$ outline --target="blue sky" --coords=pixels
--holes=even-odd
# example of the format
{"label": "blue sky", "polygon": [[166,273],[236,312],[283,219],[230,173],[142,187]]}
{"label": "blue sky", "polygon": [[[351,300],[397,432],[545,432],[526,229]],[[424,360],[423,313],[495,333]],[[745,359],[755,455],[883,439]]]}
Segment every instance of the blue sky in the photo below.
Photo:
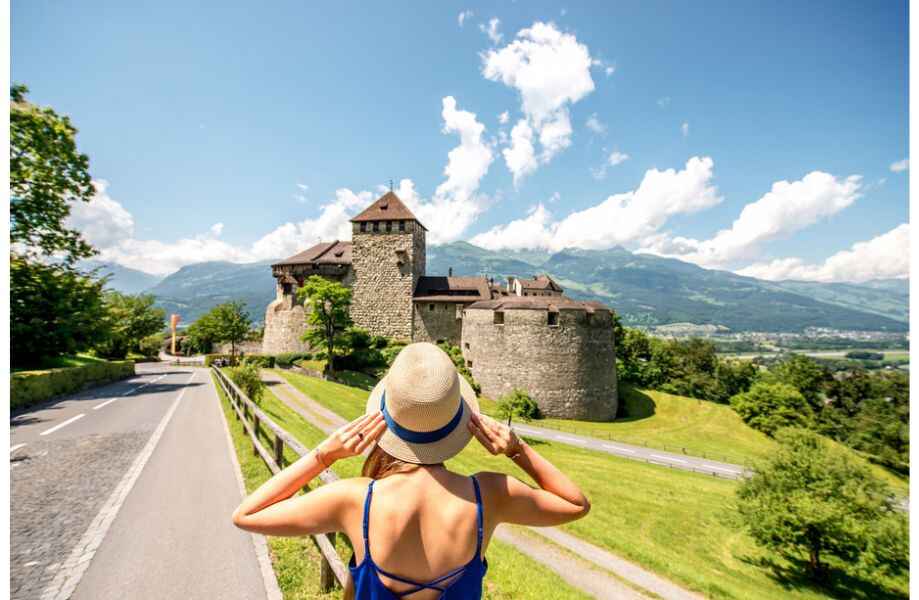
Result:
{"label": "blue sky", "polygon": [[[285,256],[325,238],[342,237],[347,219],[392,179],[438,240],[468,239],[493,248],[627,247],[764,277],[850,280],[907,275],[908,169],[890,170],[908,156],[907,3],[799,2],[438,3],[309,5],[300,2],[244,3],[106,3],[15,0],[12,5],[12,78],[29,86],[32,100],[72,116],[101,192],[93,207],[80,207],[73,218],[107,259],[160,274],[195,261],[222,258],[241,261]],[[532,151],[511,135],[529,129]]]}

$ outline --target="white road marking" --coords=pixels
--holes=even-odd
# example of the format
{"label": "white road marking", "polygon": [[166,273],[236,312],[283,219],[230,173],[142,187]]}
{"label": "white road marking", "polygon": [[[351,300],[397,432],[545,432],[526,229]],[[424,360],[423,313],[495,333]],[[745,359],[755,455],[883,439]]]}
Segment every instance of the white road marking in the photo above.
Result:
{"label": "white road marking", "polygon": [[76,421],[85,416],[85,413],[81,413],[55,426],[40,433],[41,436],[47,435],[52,433]]}
{"label": "white road marking", "polygon": [[688,462],[685,460],[675,458],[667,456],[663,456],[654,454],[650,454],[651,457],[666,461],[686,464]]}
{"label": "white road marking", "polygon": [[109,399],[94,407],[93,406],[93,410],[98,410],[115,401],[122,397],[127,396],[151,384],[156,382],[166,376],[163,374],[130,390],[121,396]]}
{"label": "white road marking", "polygon": [[633,450],[608,444],[603,444],[603,447],[607,449],[616,451],[621,452],[625,452],[631,454],[635,454],[637,451]]}
{"label": "white road marking", "polygon": [[166,413],[143,449],[100,510],[53,580],[41,595],[41,600],[65,600],[70,598],[124,502],[158,443],[184,395],[197,372],[192,372],[191,376],[176,399]]}
{"label": "white road marking", "polygon": [[10,448],[10,452],[11,454],[17,450],[27,445],[25,444],[27,443],[22,443],[14,445]]}

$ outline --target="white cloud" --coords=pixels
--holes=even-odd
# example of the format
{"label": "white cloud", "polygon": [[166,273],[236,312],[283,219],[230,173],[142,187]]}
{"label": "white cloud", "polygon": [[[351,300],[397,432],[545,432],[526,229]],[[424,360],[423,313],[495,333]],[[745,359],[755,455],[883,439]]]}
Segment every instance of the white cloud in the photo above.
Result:
{"label": "white cloud", "polygon": [[[593,62],[587,47],[577,41],[574,35],[561,32],[551,23],[537,22],[517,33],[516,39],[503,48],[490,50],[482,55],[483,65],[483,76],[492,81],[499,81],[517,90],[521,97],[521,107],[531,131],[538,133],[542,150],[539,158],[545,163],[570,144],[571,128],[567,105],[575,103],[595,89],[590,72]],[[515,170],[509,162],[508,167],[515,176],[515,181],[519,181],[521,169]],[[520,156],[518,151],[512,156]]]}
{"label": "white cloud", "polygon": [[600,121],[596,113],[594,113],[586,120],[586,127],[596,134],[603,135],[607,132],[607,127],[604,123]]}
{"label": "white cloud", "polygon": [[219,237],[222,233],[224,226],[223,222],[219,222],[212,225],[210,229],[210,233],[214,238]]}
{"label": "white cloud", "polygon": [[498,116],[498,120],[500,124],[507,124],[509,121],[509,113],[508,111],[504,111]]}
{"label": "white cloud", "polygon": [[474,202],[474,196],[493,159],[492,148],[481,139],[485,130],[484,125],[477,121],[474,113],[457,109],[455,100],[451,95],[442,99],[444,124],[443,133],[459,133],[461,144],[449,152],[447,165],[444,170],[447,179],[436,189],[435,198],[447,198],[460,203]]}
{"label": "white cloud", "polygon": [[851,281],[858,282],[879,278],[904,278],[909,276],[909,223],[904,223],[890,231],[870,240],[856,243],[849,249],[838,252],[819,264],[808,264],[798,258],[786,258],[764,263],[757,263],[737,271],[738,274],[772,280],[788,279],[822,281]]}
{"label": "white cloud", "polygon": [[463,27],[465,22],[469,19],[474,16],[474,12],[470,10],[464,10],[459,13],[457,18],[459,27]]}
{"label": "white cloud", "polygon": [[683,138],[688,137],[689,133],[689,123],[687,122],[683,122],[681,126],[681,131]]}
{"label": "white cloud", "polygon": [[711,239],[705,240],[660,235],[647,239],[641,251],[677,258],[708,267],[722,267],[757,256],[762,244],[791,234],[839,212],[852,204],[861,196],[861,176],[853,176],[838,179],[828,173],[813,171],[797,182],[775,181],[770,191],[759,199],[745,206],[730,228],[719,231]]}
{"label": "white cloud", "polygon": [[551,214],[541,203],[535,207],[531,208],[525,218],[512,221],[504,225],[500,225],[474,237],[470,240],[472,244],[485,248],[494,249],[510,248],[514,249],[535,248],[548,248],[552,246],[553,225],[551,221]]}
{"label": "white cloud", "polygon": [[[543,247],[552,251],[570,247],[600,249],[643,239],[659,230],[674,215],[691,213],[713,206],[721,201],[716,188],[712,185],[713,163],[711,158],[692,157],[682,171],[650,169],[646,172],[640,185],[636,190],[609,196],[605,201],[584,210],[572,213],[559,221],[551,222],[546,211],[533,211],[525,218],[493,229],[475,237],[472,242],[491,249]],[[509,228],[511,232],[525,231],[528,235],[505,235]]]}
{"label": "white cloud", "polygon": [[902,159],[902,160],[892,163],[889,168],[891,172],[901,172],[909,170],[909,160],[906,158]]}
{"label": "white cloud", "polygon": [[512,128],[510,139],[510,147],[501,150],[508,168],[513,175],[515,187],[521,179],[535,171],[538,165],[533,144],[533,131],[526,119],[522,119]]}
{"label": "white cloud", "polygon": [[608,158],[608,164],[611,166],[616,166],[624,162],[630,158],[628,154],[617,151],[613,151]]}
{"label": "white cloud", "polygon": [[92,181],[96,192],[89,202],[75,202],[71,204],[71,211],[65,223],[68,228],[72,228],[80,231],[87,242],[98,248],[107,247],[123,239],[133,237],[135,226],[133,217],[121,204],[111,198],[108,193],[109,182],[101,179]]}
{"label": "white cloud", "polygon": [[479,29],[488,36],[493,45],[498,45],[503,40],[503,34],[499,33],[500,23],[500,19],[496,18],[489,19],[487,26],[484,24],[479,24]]}

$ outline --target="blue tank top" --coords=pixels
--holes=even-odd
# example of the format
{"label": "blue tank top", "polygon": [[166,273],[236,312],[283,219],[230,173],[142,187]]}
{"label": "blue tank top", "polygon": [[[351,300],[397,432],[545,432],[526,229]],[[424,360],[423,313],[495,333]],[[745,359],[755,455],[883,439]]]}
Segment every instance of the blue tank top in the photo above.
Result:
{"label": "blue tank top", "polygon": [[[369,542],[369,517],[374,481],[369,484],[363,510],[363,527],[364,557],[360,565],[356,566],[352,555],[349,566],[355,588],[355,600],[388,600],[402,598],[426,589],[440,590],[440,600],[469,599],[481,599],[482,584],[487,568],[487,561],[481,560],[481,554],[483,539],[483,507],[479,485],[476,479],[472,477],[477,507],[477,541],[475,555],[468,563],[444,575],[426,583],[417,582],[388,572],[376,565],[371,556]],[[380,579],[379,574],[416,587],[397,594],[385,587]]]}

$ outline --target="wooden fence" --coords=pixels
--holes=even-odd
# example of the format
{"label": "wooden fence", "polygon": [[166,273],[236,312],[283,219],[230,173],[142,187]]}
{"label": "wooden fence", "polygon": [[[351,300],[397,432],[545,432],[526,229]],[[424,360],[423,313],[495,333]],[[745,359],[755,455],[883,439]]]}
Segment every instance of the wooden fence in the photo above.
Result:
{"label": "wooden fence", "polygon": [[[303,456],[310,451],[277,424],[254,404],[220,369],[212,366],[212,370],[234,409],[237,420],[241,421],[253,445],[253,452],[262,458],[272,473],[277,473],[284,468],[284,449],[285,445],[299,456]],[[350,577],[344,562],[338,554],[335,547],[335,533],[330,534],[316,534],[311,536],[321,556],[320,573],[320,587],[323,592],[328,592],[337,584],[345,588]],[[330,483],[339,479],[333,472],[327,470],[320,473],[320,479],[325,483]],[[272,450],[268,451],[259,438],[260,431],[273,438]]]}

